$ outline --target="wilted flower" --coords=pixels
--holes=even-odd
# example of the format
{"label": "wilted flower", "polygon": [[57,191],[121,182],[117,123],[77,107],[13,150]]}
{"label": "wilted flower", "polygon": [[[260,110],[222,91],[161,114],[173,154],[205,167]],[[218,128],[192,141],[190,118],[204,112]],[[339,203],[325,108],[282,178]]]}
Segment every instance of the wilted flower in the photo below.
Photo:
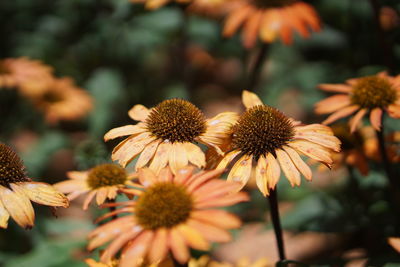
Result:
{"label": "wilted flower", "polygon": [[229,206],[249,199],[245,193],[231,193],[239,184],[214,178],[222,172],[218,171],[203,171],[195,174],[191,173],[194,168],[189,167],[179,170],[174,177],[169,168],[162,169],[157,177],[152,170],[145,168],[139,170],[139,181],[144,187],[143,191],[135,190],[138,199],[121,203],[110,203],[103,206],[124,206],[115,211],[105,215],[101,219],[107,218],[119,213],[128,213],[128,215],[120,217],[97,228],[89,234],[90,242],[87,248],[91,250],[111,241],[101,256],[101,262],[109,262],[122,247],[119,266],[139,266],[145,259],[150,263],[158,262],[166,257],[169,251],[177,261],[184,263],[190,260],[189,247],[202,250],[208,250],[211,242],[225,242],[230,241],[231,237],[227,229],[239,228],[241,222],[237,217],[223,210],[219,210],[214,208]]}
{"label": "wilted flower", "polygon": [[310,168],[301,158],[299,154],[303,154],[328,166],[332,165],[331,151],[340,151],[340,141],[334,136],[332,131],[329,127],[319,124],[303,125],[291,119],[278,110],[272,107],[263,104],[257,95],[247,91],[243,91],[243,102],[247,110],[239,119],[233,128],[231,151],[225,155],[217,167],[217,169],[225,169],[229,163],[238,159],[230,171],[228,176],[228,180],[233,181],[239,181],[244,187],[252,175],[255,175],[257,185],[264,196],[269,195],[269,189],[274,189],[280,177],[281,169],[291,184],[299,186],[301,181],[300,176],[300,172],[309,181],[312,177],[312,172]]}
{"label": "wilted flower", "polygon": [[11,148],[0,142],[0,228],[7,228],[10,215],[21,227],[29,229],[33,227],[35,216],[31,201],[44,205],[56,207],[68,207],[69,203],[67,198],[50,185],[45,183],[37,182],[33,182],[26,174],[24,165],[19,157]]}
{"label": "wilted flower", "polygon": [[230,10],[225,23],[223,34],[225,37],[229,37],[236,33],[243,24],[243,36],[244,46],[250,48],[256,43],[258,36],[263,42],[270,43],[279,38],[286,44],[291,44],[293,40],[293,33],[296,31],[304,38],[310,37],[311,31],[320,31],[320,20],[314,8],[310,5],[302,1],[292,0],[236,0],[237,4]]}
{"label": "wilted flower", "polygon": [[128,125],[110,130],[103,138],[107,141],[118,137],[130,135],[129,137],[115,147],[112,153],[112,160],[118,160],[121,165],[125,166],[139,155],[139,157],[136,163],[136,169],[143,167],[148,166],[157,173],[166,166],[169,165],[173,173],[190,163],[200,168],[205,166],[205,154],[195,142],[203,143],[207,146],[211,146],[220,151],[218,146],[222,144],[224,139],[229,136],[232,124],[236,121],[237,117],[236,113],[230,112],[225,112],[218,115],[211,119],[206,119],[201,111],[191,103],[185,100],[177,99],[170,99],[162,102],[153,108],[149,109],[141,105],[135,105],[128,113],[131,118],[140,122],[135,125]]}

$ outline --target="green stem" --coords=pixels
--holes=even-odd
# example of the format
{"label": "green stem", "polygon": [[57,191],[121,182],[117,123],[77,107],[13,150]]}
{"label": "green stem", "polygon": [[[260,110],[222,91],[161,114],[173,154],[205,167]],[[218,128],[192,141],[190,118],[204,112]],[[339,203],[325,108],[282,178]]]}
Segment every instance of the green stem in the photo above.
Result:
{"label": "green stem", "polygon": [[279,214],[278,205],[277,194],[277,190],[275,189],[270,191],[270,194],[268,198],[269,200],[271,217],[274,229],[274,231],[276,239],[280,261],[282,261],[286,260],[285,252],[284,247],[284,243],[282,231]]}
{"label": "green stem", "polygon": [[260,79],[262,68],[264,64],[269,49],[269,45],[265,43],[266,44],[263,44],[257,56],[257,58],[249,73],[249,75],[245,89],[249,91],[254,91],[256,86],[258,85]]}

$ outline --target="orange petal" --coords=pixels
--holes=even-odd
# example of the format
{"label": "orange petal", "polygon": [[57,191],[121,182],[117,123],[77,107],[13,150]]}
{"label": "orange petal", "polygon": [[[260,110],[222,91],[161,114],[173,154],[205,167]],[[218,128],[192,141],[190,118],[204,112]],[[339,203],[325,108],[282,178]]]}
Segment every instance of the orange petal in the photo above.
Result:
{"label": "orange petal", "polygon": [[112,159],[113,161],[118,160],[120,164],[124,167],[131,161],[140,153],[142,152],[146,145],[153,141],[154,140],[147,131],[137,136],[128,138],[121,143],[115,147],[112,153]]}
{"label": "orange petal", "polygon": [[223,35],[224,37],[228,37],[232,36],[245,21],[250,13],[251,13],[252,9],[252,8],[248,5],[244,7],[238,8],[230,14],[226,20],[223,31]]}
{"label": "orange petal", "polygon": [[290,157],[296,167],[304,176],[307,180],[311,181],[312,179],[312,172],[309,166],[303,161],[298,153],[293,149],[287,146],[284,146],[283,148]]}
{"label": "orange petal", "polygon": [[250,178],[252,170],[252,156],[250,155],[245,155],[235,163],[232,169],[229,173],[227,180],[230,181],[240,182],[242,186],[237,188],[237,190],[241,190],[246,184]]}
{"label": "orange petal", "polygon": [[391,237],[389,239],[388,237],[388,242],[399,254],[400,252],[400,238],[395,237]]}
{"label": "orange petal", "polygon": [[294,139],[301,139],[309,141],[320,145],[333,150],[336,152],[340,152],[340,146],[341,142],[338,138],[333,135],[329,134],[330,135],[311,132],[297,132],[295,135]]}
{"label": "orange petal", "polygon": [[263,13],[263,11],[255,11],[247,20],[244,26],[243,33],[244,46],[247,48],[250,48],[254,46],[257,40],[257,38],[259,34],[260,25]]}
{"label": "orange petal", "polygon": [[177,227],[177,229],[186,242],[189,246],[195,249],[202,250],[208,250],[210,247],[210,245],[199,232],[195,229],[185,224],[182,224]]}
{"label": "orange petal", "polygon": [[150,248],[149,255],[149,259],[151,263],[159,262],[160,261],[165,258],[166,255],[168,251],[168,245],[167,241],[168,233],[166,229],[165,228],[161,228],[156,231],[153,241]]}
{"label": "orange petal", "polygon": [[231,236],[229,232],[225,230],[206,223],[204,223],[200,221],[192,219],[190,219],[187,224],[195,229],[201,233],[206,240],[213,242],[228,242],[231,240]]}
{"label": "orange petal", "polygon": [[143,259],[146,255],[148,251],[150,245],[155,234],[151,231],[144,231],[134,240],[125,248],[121,254],[120,261],[118,267],[126,267],[139,266],[143,263]]}
{"label": "orange petal", "polygon": [[331,92],[345,93],[349,93],[352,91],[352,87],[344,84],[322,84],[318,85],[318,88],[324,91]]}
{"label": "orange petal", "polygon": [[358,105],[351,105],[353,106],[349,106],[337,111],[329,116],[329,117],[321,123],[326,125],[331,123],[337,120],[347,116],[353,113],[360,108],[359,107]]}
{"label": "orange petal", "polygon": [[133,120],[140,121],[144,122],[150,113],[149,108],[148,110],[145,106],[138,104],[131,108],[128,113],[129,117],[133,119]]}
{"label": "orange petal", "polygon": [[319,102],[315,105],[315,113],[320,114],[326,114],[331,113],[350,105],[351,104],[350,97],[347,95],[339,94],[327,98]]}
{"label": "orange petal", "polygon": [[214,209],[216,210],[209,210],[193,211],[191,214],[191,218],[213,225],[220,228],[227,229],[233,229],[238,228],[241,226],[241,222],[239,218],[236,216],[224,210],[218,210]]}
{"label": "orange petal", "polygon": [[400,118],[400,105],[392,104],[393,105],[389,105],[387,110],[389,115],[394,118]]}
{"label": "orange petal", "polygon": [[349,121],[351,133],[353,133],[355,131],[361,120],[367,112],[367,109],[360,109],[353,118]]}
{"label": "orange petal", "polygon": [[[29,229],[33,227],[34,223],[34,217],[35,217],[33,208],[29,199],[21,190],[16,192],[0,185],[0,200],[3,204],[4,207],[10,215],[17,223],[19,225],[24,228]],[[11,184],[11,188],[15,185]]]}
{"label": "orange petal", "polygon": [[331,154],[325,149],[321,146],[317,144],[306,141],[298,140],[293,141],[289,142],[288,146],[289,146],[309,157],[325,164],[329,167],[331,166],[333,162],[331,156]]}
{"label": "orange petal", "polygon": [[233,160],[234,160],[235,157],[241,153],[242,152],[238,150],[234,150],[226,154],[216,168],[216,169],[221,170],[225,169],[229,163]]}
{"label": "orange petal", "polygon": [[139,169],[139,180],[142,185],[146,187],[148,187],[155,183],[157,180],[157,178],[155,174],[151,169],[147,168],[143,168]]}
{"label": "orange petal", "polygon": [[267,163],[266,159],[264,155],[261,155],[257,163],[257,165],[255,171],[256,183],[259,189],[265,197],[269,195],[268,185],[267,168]]}
{"label": "orange petal", "polygon": [[375,108],[371,111],[370,116],[370,121],[372,125],[375,130],[380,131],[381,127],[382,116],[383,112],[381,108]]}
{"label": "orange petal", "polygon": [[300,175],[299,171],[297,169],[291,160],[289,156],[284,150],[278,149],[276,152],[277,158],[285,175],[288,179],[292,187],[296,185],[299,186],[301,182]]}
{"label": "orange petal", "polygon": [[146,130],[143,126],[143,124],[139,124],[135,125],[128,125],[112,129],[105,134],[104,136],[104,140],[106,141],[120,137],[131,135],[136,135],[145,132]]}
{"label": "orange petal", "polygon": [[61,192],[64,193],[69,193],[79,191],[84,191],[89,189],[85,180],[67,180],[55,184],[52,186]]}
{"label": "orange petal", "polygon": [[279,180],[281,172],[281,170],[277,161],[274,156],[270,153],[268,153],[266,158],[267,162],[267,182],[270,189],[274,189]]}
{"label": "orange petal", "polygon": [[252,107],[259,105],[264,105],[263,103],[257,95],[249,91],[245,90],[242,93],[242,101],[246,109],[250,109]]}
{"label": "orange petal", "polygon": [[83,204],[83,210],[87,210],[88,207],[90,203],[95,196],[97,192],[97,190],[93,190],[95,191],[91,191],[86,197]]}
{"label": "orange petal", "polygon": [[179,262],[183,264],[187,262],[190,258],[190,254],[187,246],[183,237],[176,228],[172,228],[169,233],[168,242],[173,254],[174,258]]}
{"label": "orange petal", "polygon": [[70,171],[68,172],[67,173],[67,177],[74,180],[86,180],[88,176],[88,171]]}

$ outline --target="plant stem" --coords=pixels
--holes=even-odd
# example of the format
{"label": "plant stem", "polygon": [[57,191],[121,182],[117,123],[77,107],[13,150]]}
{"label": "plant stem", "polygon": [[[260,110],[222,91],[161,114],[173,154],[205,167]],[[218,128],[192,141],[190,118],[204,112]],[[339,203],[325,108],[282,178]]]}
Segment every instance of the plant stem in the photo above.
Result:
{"label": "plant stem", "polygon": [[369,0],[374,13],[377,35],[381,48],[381,52],[383,53],[383,62],[387,67],[389,72],[392,73],[394,69],[393,58],[393,48],[392,43],[388,40],[384,30],[383,29],[380,20],[380,11],[381,7],[378,1],[376,0]]}
{"label": "plant stem", "polygon": [[188,267],[188,264],[187,263],[183,264],[179,263],[172,255],[171,257],[172,259],[175,267]]}
{"label": "plant stem", "polygon": [[263,64],[268,53],[269,45],[265,43],[264,43],[261,48],[257,56],[257,58],[254,64],[249,72],[249,74],[245,89],[249,91],[254,91],[254,90],[258,83],[260,78],[262,68],[264,64]]}
{"label": "plant stem", "polygon": [[284,248],[284,243],[280,221],[279,212],[278,208],[277,193],[276,189],[270,191],[270,194],[268,198],[269,200],[271,217],[274,229],[279,255],[280,261],[286,260]]}

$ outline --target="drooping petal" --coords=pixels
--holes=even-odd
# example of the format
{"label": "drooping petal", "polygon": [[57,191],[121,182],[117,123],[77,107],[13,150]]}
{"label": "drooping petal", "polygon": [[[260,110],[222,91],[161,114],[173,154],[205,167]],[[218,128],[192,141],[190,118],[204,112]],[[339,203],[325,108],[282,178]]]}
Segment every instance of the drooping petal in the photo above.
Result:
{"label": "drooping petal", "polygon": [[86,180],[88,176],[89,171],[70,171],[68,172],[67,173],[67,177],[73,180]]}
{"label": "drooping petal", "polygon": [[150,262],[156,262],[160,261],[165,258],[166,255],[168,251],[168,233],[166,229],[164,228],[159,228],[155,233],[155,235],[151,247],[150,245],[149,258]]}
{"label": "drooping petal", "polygon": [[258,34],[259,33],[261,18],[262,20],[263,11],[258,10],[253,13],[251,17],[249,17],[244,25],[243,33],[244,47],[249,48],[253,47],[257,40]]}
{"label": "drooping petal", "polygon": [[322,134],[313,132],[305,132],[299,131],[301,132],[296,132],[294,139],[301,139],[309,141],[320,145],[333,150],[333,151],[338,152],[340,151],[340,146],[341,142],[338,138],[333,135]]}
{"label": "drooping petal", "polygon": [[39,182],[20,182],[22,183],[17,183],[12,186],[13,190],[20,190],[31,200],[42,205],[55,206],[55,207],[60,206],[66,208],[69,206],[69,202],[66,196],[59,192],[52,186],[48,184]]}
{"label": "drooping petal", "polygon": [[169,159],[169,155],[171,148],[171,144],[169,143],[161,143],[158,147],[153,159],[150,164],[149,168],[153,170],[157,175],[163,167],[164,168],[167,164]]}
{"label": "drooping petal", "polygon": [[210,245],[199,232],[195,229],[185,224],[182,224],[177,227],[177,229],[186,242],[189,246],[195,249],[202,250],[208,250],[210,247]]}
{"label": "drooping petal", "polygon": [[0,200],[3,204],[4,207],[10,215],[17,223],[19,225],[24,228],[29,229],[33,227],[34,223],[35,214],[31,203],[27,196],[23,192],[19,191],[17,192],[0,185]]}
{"label": "drooping petal", "polygon": [[257,163],[255,171],[256,183],[260,191],[261,191],[264,196],[268,196],[269,194],[268,186],[267,169],[267,163],[266,159],[264,155],[261,155]]}
{"label": "drooping petal", "polygon": [[87,181],[83,180],[67,180],[55,184],[52,186],[58,190],[64,193],[69,193],[79,191],[84,191],[89,189],[88,184],[87,186]]}
{"label": "drooping petal", "polygon": [[299,171],[297,169],[291,160],[289,156],[284,150],[278,149],[276,151],[277,158],[283,171],[285,175],[288,179],[292,187],[296,185],[299,186],[301,182],[300,175]]}
{"label": "drooping petal", "polygon": [[205,155],[203,151],[197,146],[191,143],[187,142],[183,144],[183,145],[186,151],[187,156],[189,161],[190,162],[199,168],[203,168],[204,167],[206,163],[205,159]]}
{"label": "drooping petal", "polygon": [[312,179],[312,172],[309,166],[303,161],[298,153],[293,149],[287,146],[284,146],[283,148],[290,157],[293,162],[297,168],[304,176],[307,180],[311,181]]}
{"label": "drooping petal", "polygon": [[155,234],[151,231],[143,231],[140,235],[131,242],[128,245],[123,251],[120,258],[119,267],[123,267],[140,266],[139,264],[141,264],[148,251],[150,245]]}
{"label": "drooping petal", "polygon": [[356,129],[362,119],[367,112],[367,109],[360,109],[356,114],[349,122],[350,126],[350,129],[351,133],[355,132]]}
{"label": "drooping petal", "polygon": [[296,150],[309,157],[325,164],[330,168],[333,162],[333,161],[329,152],[321,146],[317,144],[305,141],[300,140],[296,140],[288,143],[288,145]]}
{"label": "drooping petal", "polygon": [[242,101],[244,105],[247,109],[251,109],[249,108],[259,105],[264,105],[263,103],[257,95],[249,91],[245,90],[244,90],[242,94]]}
{"label": "drooping petal", "polygon": [[270,189],[274,189],[279,180],[281,172],[281,170],[277,161],[274,156],[270,153],[268,153],[266,158],[267,162],[267,179],[268,185]]}
{"label": "drooping petal", "polygon": [[150,110],[145,107],[145,106],[138,104],[131,108],[128,112],[129,117],[133,119],[133,120],[140,121],[144,122],[150,113]]}
{"label": "drooping petal", "polygon": [[151,135],[147,132],[145,132],[141,134],[132,138],[128,138],[120,144],[115,147],[112,153],[112,159],[113,161],[118,160],[120,164],[124,167],[131,161],[140,153],[142,152],[146,145],[153,141],[154,139],[155,138],[149,136]]}
{"label": "drooping petal", "polygon": [[140,155],[136,163],[135,168],[136,172],[139,168],[141,168],[148,164],[153,157],[160,143],[160,140],[154,140],[144,148],[144,149]]}
{"label": "drooping petal", "polygon": [[239,8],[236,10],[231,14],[230,14],[225,23],[223,32],[223,36],[225,37],[229,37],[233,35],[237,30],[244,22],[249,14],[251,13],[252,9],[250,6],[246,6],[243,8]]}
{"label": "drooping petal", "polygon": [[351,105],[335,112],[332,114],[325,120],[321,123],[327,125],[337,120],[345,117],[352,114],[360,108],[358,105]]}
{"label": "drooping petal", "polygon": [[83,204],[83,210],[87,210],[88,207],[90,203],[93,199],[95,196],[97,192],[97,190],[93,190],[95,191],[91,191],[86,197]]}
{"label": "drooping petal", "polygon": [[168,240],[169,246],[175,259],[182,264],[186,263],[189,259],[190,258],[190,254],[187,246],[183,237],[176,228],[172,228],[169,232]]}
{"label": "drooping petal", "polygon": [[352,91],[352,87],[348,85],[342,84],[321,84],[317,86],[319,87],[318,88],[325,91],[330,92],[344,93],[348,93]]}
{"label": "drooping petal", "polygon": [[7,228],[8,226],[8,221],[10,216],[8,212],[5,208],[1,201],[0,202],[0,228]]}
{"label": "drooping petal", "polygon": [[228,242],[231,240],[231,236],[228,231],[225,230],[217,227],[197,220],[191,219],[190,219],[187,224],[191,227],[192,227],[201,233],[204,238],[209,241],[216,242]]}
{"label": "drooping petal", "polygon": [[238,190],[242,189],[246,184],[250,178],[252,170],[252,156],[250,155],[245,155],[235,163],[232,169],[229,173],[227,180],[230,181],[240,182],[242,186],[237,188],[239,189]]}
{"label": "drooping petal", "polygon": [[381,108],[375,108],[371,111],[370,116],[370,121],[372,125],[375,130],[380,131],[381,127],[381,123],[382,117],[383,112]]}
{"label": "drooping petal", "polygon": [[145,132],[146,130],[143,126],[143,124],[140,124],[140,123],[136,125],[128,125],[112,129],[105,134],[104,136],[104,140],[107,141],[120,137],[127,136],[129,135],[132,136]]}
{"label": "drooping petal", "polygon": [[318,114],[326,114],[334,112],[340,109],[350,105],[351,103],[349,95],[338,94],[327,98],[315,104],[315,112]]}
{"label": "drooping petal", "polygon": [[225,169],[230,162],[237,156],[242,152],[238,150],[235,150],[228,153],[227,153],[221,161],[216,168],[217,169]]}
{"label": "drooping petal", "polygon": [[172,173],[176,174],[178,170],[188,165],[188,160],[185,148],[182,143],[175,143],[171,144],[171,150],[169,154],[169,163]]}
{"label": "drooping petal", "polygon": [[191,218],[213,225],[220,228],[227,229],[232,229],[239,228],[241,224],[241,222],[239,218],[232,214],[226,211],[222,210],[218,210],[214,209],[216,210],[207,210],[193,211],[191,214]]}

